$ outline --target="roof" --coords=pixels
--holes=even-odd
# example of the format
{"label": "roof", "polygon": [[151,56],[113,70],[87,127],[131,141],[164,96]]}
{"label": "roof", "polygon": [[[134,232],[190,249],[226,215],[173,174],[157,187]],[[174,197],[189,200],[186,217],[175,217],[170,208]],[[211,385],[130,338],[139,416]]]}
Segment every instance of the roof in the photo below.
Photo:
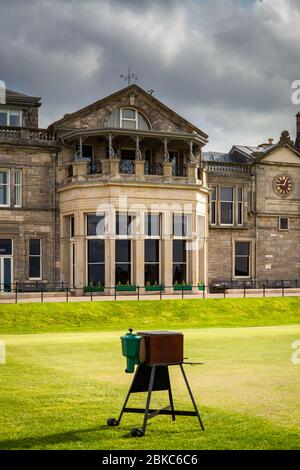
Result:
{"label": "roof", "polygon": [[153,101],[166,112],[172,115],[174,119],[183,123],[187,125],[194,131],[205,139],[208,140],[208,135],[167,106],[152,95],[148,93],[136,84],[133,84],[118,91],[95,102],[72,113],[66,115],[62,118],[52,123],[49,127],[55,127],[62,123],[68,122],[70,120],[75,118],[80,115],[84,115],[99,107],[104,105],[108,101],[115,99],[121,94],[132,91],[136,91],[148,98],[146,99]]}
{"label": "roof", "polygon": [[41,98],[39,97],[35,97],[27,95],[24,94],[10,89],[6,89],[6,103],[9,104],[13,104],[27,106],[40,106],[41,104]]}
{"label": "roof", "polygon": [[241,164],[254,162],[258,154],[263,155],[273,150],[278,144],[267,146],[257,146],[257,147],[237,145],[233,145],[230,151],[226,153],[224,152],[203,152],[203,161],[211,162],[230,163],[241,163]]}

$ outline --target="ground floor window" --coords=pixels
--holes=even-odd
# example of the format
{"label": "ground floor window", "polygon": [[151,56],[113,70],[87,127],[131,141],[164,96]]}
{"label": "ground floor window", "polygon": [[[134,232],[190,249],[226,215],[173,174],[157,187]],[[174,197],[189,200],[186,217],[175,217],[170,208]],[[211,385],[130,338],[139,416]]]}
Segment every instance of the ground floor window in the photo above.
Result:
{"label": "ground floor window", "polygon": [[187,263],[186,244],[186,240],[173,240],[173,284],[180,283],[187,283]]}
{"label": "ground floor window", "polygon": [[116,285],[121,284],[131,284],[131,240],[116,240],[115,245],[115,281]]}
{"label": "ground floor window", "polygon": [[87,241],[88,245],[87,250],[88,248],[87,260],[88,258],[88,284],[105,286],[105,251],[104,240],[95,239],[91,239]]}
{"label": "ground floor window", "polygon": [[29,242],[29,278],[31,279],[40,280],[42,277],[42,251],[41,247],[42,243],[41,239],[30,239]]}
{"label": "ground floor window", "polygon": [[244,241],[236,241],[235,244],[235,266],[234,273],[236,277],[250,277],[250,242]]}
{"label": "ground floor window", "polygon": [[144,255],[145,269],[145,285],[152,285],[159,284],[160,280],[159,269],[159,239],[145,239],[145,251]]}
{"label": "ground floor window", "polygon": [[12,269],[13,271],[12,263],[13,259],[12,254],[12,239],[0,239],[0,291],[11,292],[11,284],[13,280]]}

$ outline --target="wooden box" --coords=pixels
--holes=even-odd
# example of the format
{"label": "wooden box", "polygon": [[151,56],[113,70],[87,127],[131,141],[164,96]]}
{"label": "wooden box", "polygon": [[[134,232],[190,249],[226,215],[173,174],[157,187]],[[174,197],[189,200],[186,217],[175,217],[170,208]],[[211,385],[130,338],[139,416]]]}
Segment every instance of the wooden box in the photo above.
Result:
{"label": "wooden box", "polygon": [[169,331],[146,331],[137,333],[142,337],[140,351],[140,360],[141,362],[151,366],[155,365],[170,364],[168,365],[181,364],[183,361],[183,334],[181,333]]}

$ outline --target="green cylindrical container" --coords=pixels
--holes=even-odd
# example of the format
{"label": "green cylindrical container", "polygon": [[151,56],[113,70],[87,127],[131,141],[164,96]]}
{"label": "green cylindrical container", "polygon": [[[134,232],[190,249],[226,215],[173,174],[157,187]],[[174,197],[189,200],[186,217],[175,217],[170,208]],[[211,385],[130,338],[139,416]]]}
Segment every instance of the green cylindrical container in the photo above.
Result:
{"label": "green cylindrical container", "polygon": [[130,328],[128,333],[121,337],[122,353],[127,359],[127,367],[124,372],[130,373],[134,373],[134,367],[140,363],[139,355],[140,353],[140,346],[141,336],[132,333],[133,330]]}

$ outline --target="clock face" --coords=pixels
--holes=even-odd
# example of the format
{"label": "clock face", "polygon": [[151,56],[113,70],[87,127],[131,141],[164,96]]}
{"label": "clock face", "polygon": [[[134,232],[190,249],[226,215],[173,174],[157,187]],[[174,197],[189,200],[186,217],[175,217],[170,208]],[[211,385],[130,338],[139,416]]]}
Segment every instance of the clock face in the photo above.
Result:
{"label": "clock face", "polygon": [[288,175],[279,175],[274,178],[273,183],[273,188],[276,194],[280,196],[281,197],[286,197],[291,194],[292,190],[293,192],[294,184],[292,178]]}

